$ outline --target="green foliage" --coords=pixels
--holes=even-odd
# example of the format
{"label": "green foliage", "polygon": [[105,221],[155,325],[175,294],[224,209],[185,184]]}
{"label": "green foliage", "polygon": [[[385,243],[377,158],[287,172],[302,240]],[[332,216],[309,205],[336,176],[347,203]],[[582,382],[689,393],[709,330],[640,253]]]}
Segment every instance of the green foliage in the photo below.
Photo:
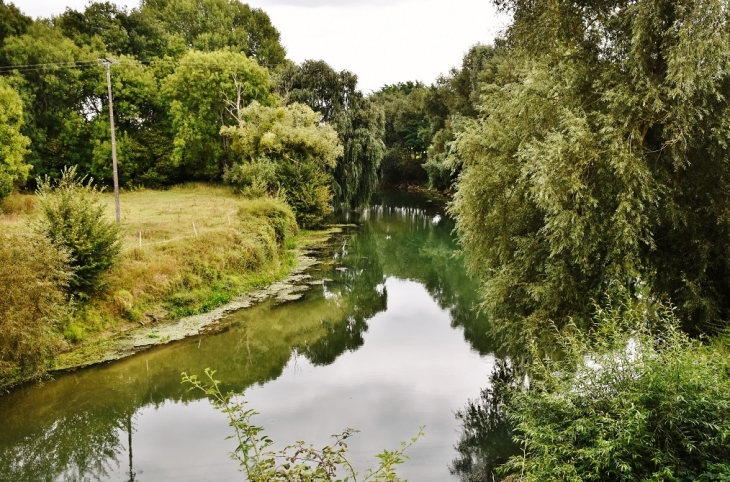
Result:
{"label": "green foliage", "polygon": [[30,140],[22,134],[20,129],[23,123],[23,112],[21,99],[17,92],[9,86],[4,80],[0,78],[0,201],[11,193],[14,183],[21,183],[25,181],[32,166],[24,163],[24,156]]}
{"label": "green foliage", "polygon": [[75,61],[90,61],[99,57],[91,48],[79,48],[58,29],[49,23],[39,21],[31,24],[23,35],[7,37],[4,44],[4,53],[9,64],[16,65],[32,65],[54,63],[65,64],[58,68],[30,69],[14,73],[8,80],[19,93],[23,101],[24,126],[22,131],[31,141],[27,161],[34,167],[35,176],[57,176],[64,165],[79,165],[82,169],[88,165],[91,152],[88,128],[82,107],[91,93],[90,70],[72,68]]}
{"label": "green foliage", "polygon": [[164,95],[168,99],[174,137],[172,160],[190,178],[198,180],[220,180],[226,166],[231,164],[227,146],[220,134],[221,127],[233,124],[237,120],[230,108],[229,103],[237,99],[236,106],[246,105],[255,100],[265,105],[270,105],[275,101],[270,92],[268,71],[244,54],[224,50],[212,52],[189,51],[180,61],[174,73],[167,77],[163,84]]}
{"label": "green foliage", "polygon": [[561,360],[538,359],[531,367],[529,386],[514,392],[508,404],[508,412],[516,427],[516,439],[522,448],[522,453],[511,458],[504,468],[509,480],[530,481],[562,480],[593,481],[726,480],[730,466],[730,418],[730,360],[726,338],[707,345],[691,340],[679,330],[679,325],[671,310],[634,301],[596,312],[594,332],[583,334],[577,330],[559,337],[566,356]]}
{"label": "green foliage", "polygon": [[302,441],[297,442],[280,451],[268,450],[274,442],[265,435],[263,427],[253,425],[252,418],[259,413],[246,407],[246,401],[235,398],[232,392],[224,393],[221,389],[221,382],[214,378],[215,372],[206,368],[204,380],[200,380],[196,375],[190,376],[183,374],[183,383],[191,385],[190,389],[204,393],[228,418],[235,435],[231,437],[239,444],[231,456],[239,462],[250,482],[269,482],[273,481],[290,482],[364,481],[396,482],[401,481],[396,472],[396,466],[404,463],[409,458],[404,452],[423,435],[422,427],[417,435],[408,442],[402,442],[401,448],[391,451],[385,450],[376,456],[380,460],[377,467],[366,471],[361,479],[347,458],[348,447],[346,441],[358,431],[348,429],[337,435],[333,435],[334,443],[319,449]]}
{"label": "green foliage", "polygon": [[277,172],[282,190],[282,196],[295,212],[298,222],[304,228],[312,228],[320,225],[326,216],[332,212],[331,175],[323,170],[320,164],[314,158],[298,158],[294,157],[288,162],[282,163],[277,166]]}
{"label": "green foliage", "polygon": [[8,65],[4,55],[3,42],[7,37],[20,35],[24,34],[28,27],[32,22],[31,18],[25,15],[12,3],[6,4],[4,1],[0,1],[0,65]]}
{"label": "green foliage", "polygon": [[144,0],[140,9],[140,15],[154,25],[160,26],[165,33],[168,51],[193,49],[205,51],[230,50],[243,53],[261,65],[272,69],[283,63],[285,58],[285,51],[280,42],[280,33],[271,23],[269,16],[262,9],[254,8],[237,0]]}
{"label": "green foliage", "polygon": [[298,227],[290,206],[278,199],[264,197],[257,199],[247,201],[241,204],[239,211],[239,216],[244,220],[249,216],[266,219],[271,228],[274,230],[276,242],[281,246],[284,244],[285,240],[298,234]]}
{"label": "green foliage", "polygon": [[321,114],[321,121],[332,126],[337,131],[343,150],[336,164],[332,166],[332,191],[335,203],[341,203],[347,207],[356,207],[368,204],[378,181],[378,169],[385,152],[385,147],[382,140],[384,133],[384,116],[380,107],[364,97],[357,89],[357,76],[349,71],[336,72],[325,61],[304,61],[301,66],[290,66],[279,76],[277,90],[287,103],[300,103],[308,105],[311,109]]}
{"label": "green foliage", "polygon": [[452,158],[464,166],[452,211],[458,216],[457,230],[470,257],[470,270],[484,281],[486,306],[499,325],[549,331],[550,320],[563,327],[569,319],[585,327],[590,317],[584,299],[601,299],[603,291],[615,281],[638,292],[652,292],[675,303],[686,328],[695,332],[715,330],[729,317],[730,259],[726,241],[730,233],[724,221],[730,207],[730,180],[726,153],[730,132],[727,115],[729,89],[730,29],[723,1],[575,2],[552,0],[544,2],[498,2],[514,12],[514,23],[508,31],[509,60],[501,62],[492,81],[483,86],[480,118],[461,124]]}
{"label": "green foliage", "polygon": [[464,119],[476,118],[479,112],[481,85],[492,83],[500,65],[504,62],[501,55],[504,51],[499,40],[495,46],[476,44],[465,55],[460,69],[452,69],[448,76],[441,76],[429,90],[425,100],[425,111],[431,127],[430,142],[428,149],[428,159],[424,166],[428,174],[429,186],[442,190],[450,190],[462,168],[458,157],[450,156],[452,143],[456,140],[457,134]]}
{"label": "green foliage", "polygon": [[276,164],[266,157],[261,157],[253,161],[236,163],[224,172],[223,178],[224,182],[233,186],[236,191],[248,198],[256,198],[268,195],[275,196],[279,193],[279,185],[276,174]]}
{"label": "green foliage", "polygon": [[282,196],[292,207],[300,224],[304,227],[317,226],[331,210],[332,194],[330,188],[332,181],[331,172],[342,152],[342,147],[339,143],[337,134],[329,125],[320,125],[320,116],[305,105],[296,103],[283,107],[267,107],[254,102],[245,108],[237,108],[238,127],[224,127],[221,131],[223,136],[231,141],[230,149],[236,155],[237,161],[224,175],[224,181],[234,185],[237,190],[249,196],[266,194]]}
{"label": "green foliage", "polygon": [[121,250],[119,226],[104,217],[104,208],[98,197],[98,191],[92,184],[92,179],[80,178],[76,176],[76,167],[63,169],[60,181],[52,182],[49,178],[39,179],[37,192],[40,202],[41,218],[37,226],[38,231],[49,238],[53,243],[67,250],[71,257],[70,266],[74,274],[68,285],[69,293],[76,295],[87,295],[102,287],[102,276],[116,263]]}
{"label": "green foliage", "polygon": [[431,127],[425,111],[425,101],[428,90],[422,84],[409,82],[404,84],[385,86],[371,97],[375,103],[382,107],[385,115],[385,125],[384,142],[387,149],[380,168],[382,182],[392,185],[405,184],[425,184],[427,173],[423,168],[431,134]]}
{"label": "green foliage", "polygon": [[429,87],[411,82],[385,86],[371,97],[385,110],[385,142],[387,150],[381,169],[384,183],[396,185],[428,183],[429,187],[444,191],[450,190],[461,169],[461,165],[457,157],[450,156],[452,143],[456,140],[463,119],[476,118],[479,113],[480,97],[482,84],[494,82],[505,48],[499,40],[496,47],[478,44],[470,48],[463,58],[461,68],[453,68],[448,75],[440,76],[435,83]]}
{"label": "green foliage", "polygon": [[33,373],[39,370],[55,347],[53,329],[60,324],[65,304],[65,291],[71,275],[68,266],[68,255],[53,245],[47,238],[34,234],[14,234],[0,233],[0,385],[5,384],[5,379],[16,366],[26,373]]}
{"label": "green foliage", "polygon": [[[117,149],[119,181],[122,186],[140,185],[153,186],[168,185],[178,180],[178,173],[171,169],[173,144],[170,121],[167,110],[169,106],[160,91],[159,85],[169,71],[158,63],[147,66],[129,56],[120,56],[112,67],[112,82]],[[104,69],[95,69],[95,78],[89,80],[94,90],[86,103],[90,113],[87,122],[92,150],[88,166],[88,173],[99,181],[110,183],[113,179],[107,87],[107,81]]]}

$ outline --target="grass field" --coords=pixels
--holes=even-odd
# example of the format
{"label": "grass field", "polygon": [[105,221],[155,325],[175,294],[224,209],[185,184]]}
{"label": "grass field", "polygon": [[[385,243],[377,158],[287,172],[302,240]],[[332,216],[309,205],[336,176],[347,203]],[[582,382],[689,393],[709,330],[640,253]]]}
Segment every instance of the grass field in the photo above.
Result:
{"label": "grass field", "polygon": [[[72,305],[71,313],[61,329],[66,340],[73,343],[92,338],[97,338],[155,320],[173,319],[206,311],[225,303],[237,294],[270,282],[284,275],[294,263],[294,255],[287,249],[293,247],[297,227],[290,209],[281,201],[270,199],[246,200],[236,196],[228,188],[197,184],[178,187],[163,191],[144,190],[121,193],[122,256],[118,264],[106,275],[104,288],[87,300],[77,300]],[[6,230],[31,230],[37,202],[34,195],[14,194],[1,204],[0,228]],[[115,215],[113,194],[106,193],[101,196],[107,218],[113,220]]]}

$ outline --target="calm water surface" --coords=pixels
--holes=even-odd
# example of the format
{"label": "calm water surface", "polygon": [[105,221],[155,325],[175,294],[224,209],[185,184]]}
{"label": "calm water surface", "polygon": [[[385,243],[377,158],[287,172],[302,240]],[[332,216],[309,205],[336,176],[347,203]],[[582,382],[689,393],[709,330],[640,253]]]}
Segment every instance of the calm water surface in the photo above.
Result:
{"label": "calm water surface", "polygon": [[201,374],[206,367],[214,368],[227,389],[244,394],[251,407],[261,413],[255,420],[280,447],[303,438],[319,446],[330,442],[329,436],[350,426],[361,431],[350,442],[351,458],[360,471],[374,464],[374,455],[415,435],[423,424],[427,435],[408,451],[411,459],[398,472],[413,481],[453,480],[449,470],[461,427],[453,413],[480,394],[494,363],[488,321],[476,312],[476,283],[465,275],[452,234],[453,224],[440,204],[413,195],[381,194],[373,207],[348,219],[357,225],[319,254],[324,262],[309,273],[324,284],[313,287],[301,300],[280,305],[266,303],[231,315],[231,324],[225,331],[153,349],[125,360],[71,373],[0,397],[0,481],[232,481],[245,479],[228,455],[234,448],[225,416],[180,384],[181,372]]}

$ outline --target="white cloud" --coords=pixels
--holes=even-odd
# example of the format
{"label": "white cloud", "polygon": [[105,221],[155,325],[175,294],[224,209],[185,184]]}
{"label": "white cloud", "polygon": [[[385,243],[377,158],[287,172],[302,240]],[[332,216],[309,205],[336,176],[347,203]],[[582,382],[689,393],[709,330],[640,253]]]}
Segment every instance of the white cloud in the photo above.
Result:
{"label": "white cloud", "polygon": [[252,0],[251,5],[260,7],[267,11],[282,35],[282,41],[288,52],[289,57],[298,62],[308,59],[323,59],[338,70],[347,69],[357,74],[360,80],[360,87],[366,92],[400,81],[417,80],[430,84],[439,75],[460,64],[463,54],[475,43],[490,43],[506,25],[506,17],[497,15],[495,8],[486,0],[439,0],[399,1],[357,0],[312,8],[313,3],[332,3],[332,0],[311,0],[282,6],[283,2],[295,3],[290,0]]}

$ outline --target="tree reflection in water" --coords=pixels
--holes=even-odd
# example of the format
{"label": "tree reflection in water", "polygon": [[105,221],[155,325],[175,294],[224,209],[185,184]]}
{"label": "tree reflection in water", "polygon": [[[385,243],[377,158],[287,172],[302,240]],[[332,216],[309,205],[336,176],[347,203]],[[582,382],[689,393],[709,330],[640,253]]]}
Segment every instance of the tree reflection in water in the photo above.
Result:
{"label": "tree reflection in water", "polygon": [[459,454],[453,461],[450,469],[452,474],[458,476],[462,482],[489,482],[501,480],[495,469],[513,455],[519,454],[519,447],[512,439],[512,423],[508,420],[505,410],[506,397],[510,387],[514,385],[518,376],[512,365],[503,359],[497,359],[488,388],[483,389],[479,399],[469,401],[464,409],[457,412],[456,416],[462,423],[460,438],[455,447]]}
{"label": "tree reflection in water", "polygon": [[[342,354],[362,347],[370,319],[387,308],[388,294],[385,283],[389,277],[419,282],[450,316],[452,327],[460,327],[473,350],[482,355],[494,352],[497,344],[491,335],[489,320],[478,312],[478,285],[466,275],[452,233],[453,225],[440,206],[409,197],[390,198],[386,195],[373,207],[363,212],[361,225],[352,228],[321,254],[333,262],[324,264],[311,274],[325,282],[321,289],[310,290],[302,300],[281,305],[266,303],[233,315],[225,332],[154,349],[139,356],[64,376],[44,386],[30,386],[0,398],[0,481],[38,481],[105,480],[125,473],[129,481],[138,480],[133,455],[134,416],[147,406],[157,407],[169,401],[186,403],[195,397],[180,387],[180,372],[201,373],[207,367],[215,367],[226,389],[241,393],[250,386],[278,378],[294,352],[304,355],[315,365],[331,364]],[[507,428],[489,420],[490,405],[475,405],[459,414],[465,429],[457,450],[463,455],[454,464],[455,473],[461,474],[494,458],[510,435]],[[483,444],[479,439],[484,433],[496,435]]]}

